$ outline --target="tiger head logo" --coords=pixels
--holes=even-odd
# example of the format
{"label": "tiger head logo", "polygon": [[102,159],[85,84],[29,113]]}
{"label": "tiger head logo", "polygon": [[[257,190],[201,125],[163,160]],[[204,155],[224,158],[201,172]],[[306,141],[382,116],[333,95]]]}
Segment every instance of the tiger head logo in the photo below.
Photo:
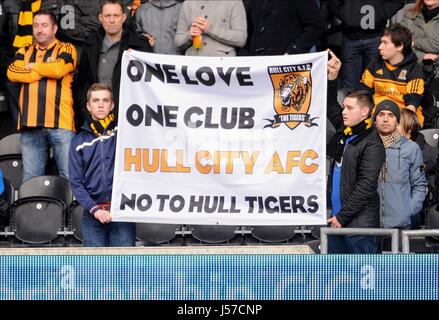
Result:
{"label": "tiger head logo", "polygon": [[306,99],[311,88],[311,85],[306,76],[298,74],[290,74],[285,76],[279,81],[279,85],[278,94],[280,98],[281,102],[281,109],[286,112],[290,112],[292,108],[297,112],[300,110]]}
{"label": "tiger head logo", "polygon": [[275,118],[269,126],[275,128],[283,124],[292,129],[296,128],[299,124],[303,122],[308,126],[314,125],[311,121],[310,116],[308,112],[311,106],[312,84],[311,74],[312,64],[304,64],[300,65],[292,65],[268,67],[268,71],[273,87],[274,92],[273,99],[273,105],[276,112]]}

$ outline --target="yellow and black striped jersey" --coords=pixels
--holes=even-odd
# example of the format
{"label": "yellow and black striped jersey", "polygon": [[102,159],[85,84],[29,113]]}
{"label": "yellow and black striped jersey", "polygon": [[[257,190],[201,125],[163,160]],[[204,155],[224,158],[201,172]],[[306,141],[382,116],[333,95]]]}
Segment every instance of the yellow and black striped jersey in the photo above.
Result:
{"label": "yellow and black striped jersey", "polygon": [[373,93],[374,101],[375,105],[386,99],[391,99],[402,108],[412,105],[419,109],[421,103],[424,90],[424,85],[423,74],[421,66],[417,62],[416,54],[411,53],[400,63],[394,66],[383,60],[380,56],[371,61],[369,65],[363,73],[361,81],[363,88]]}
{"label": "yellow and black striped jersey", "polygon": [[[18,125],[18,129],[25,127],[34,127],[59,128],[74,131],[74,117],[72,91],[73,74],[77,61],[76,51],[73,45],[69,43],[64,43],[56,40],[45,49],[41,49],[38,45],[32,45],[19,49],[8,69],[7,75],[11,81],[23,83],[20,94],[20,112]],[[26,67],[31,63],[33,68]]]}

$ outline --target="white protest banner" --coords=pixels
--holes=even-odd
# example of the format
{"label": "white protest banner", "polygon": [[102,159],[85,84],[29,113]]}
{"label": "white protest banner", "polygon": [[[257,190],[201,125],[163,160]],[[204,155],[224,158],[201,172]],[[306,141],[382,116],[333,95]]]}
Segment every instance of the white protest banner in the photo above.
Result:
{"label": "white protest banner", "polygon": [[195,57],[162,55],[129,51],[123,55],[120,94],[118,136],[111,210],[114,221],[189,224],[244,225],[311,225],[326,224],[326,183],[325,164],[327,65],[327,52],[300,55],[263,57]]}

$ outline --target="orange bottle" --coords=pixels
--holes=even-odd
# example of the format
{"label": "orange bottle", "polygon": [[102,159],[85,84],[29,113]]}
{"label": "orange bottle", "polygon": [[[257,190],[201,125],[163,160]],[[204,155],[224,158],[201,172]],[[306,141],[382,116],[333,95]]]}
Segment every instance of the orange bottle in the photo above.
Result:
{"label": "orange bottle", "polygon": [[195,35],[192,39],[193,43],[192,44],[195,49],[201,49],[203,46],[202,40],[202,36],[200,35],[196,36]]}

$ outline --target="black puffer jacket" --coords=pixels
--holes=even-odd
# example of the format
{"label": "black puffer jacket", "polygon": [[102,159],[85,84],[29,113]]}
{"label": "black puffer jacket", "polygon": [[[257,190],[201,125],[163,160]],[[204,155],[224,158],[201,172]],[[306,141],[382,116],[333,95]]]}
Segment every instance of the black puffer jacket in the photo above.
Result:
{"label": "black puffer jacket", "polygon": [[[341,202],[342,206],[340,211],[337,215],[337,220],[341,223],[343,227],[356,228],[372,228],[379,227],[379,196],[377,191],[379,174],[385,160],[385,150],[382,141],[375,128],[371,127],[357,135],[355,139],[351,140],[343,152],[341,181],[340,188]],[[337,130],[343,130],[342,108],[337,101],[337,92],[336,81],[329,81],[328,88],[328,118]],[[328,155],[333,154],[336,147],[340,142],[337,133],[331,140],[328,145]],[[331,188],[328,188],[328,199],[331,199]],[[330,175],[328,185],[332,186],[332,175]]]}

